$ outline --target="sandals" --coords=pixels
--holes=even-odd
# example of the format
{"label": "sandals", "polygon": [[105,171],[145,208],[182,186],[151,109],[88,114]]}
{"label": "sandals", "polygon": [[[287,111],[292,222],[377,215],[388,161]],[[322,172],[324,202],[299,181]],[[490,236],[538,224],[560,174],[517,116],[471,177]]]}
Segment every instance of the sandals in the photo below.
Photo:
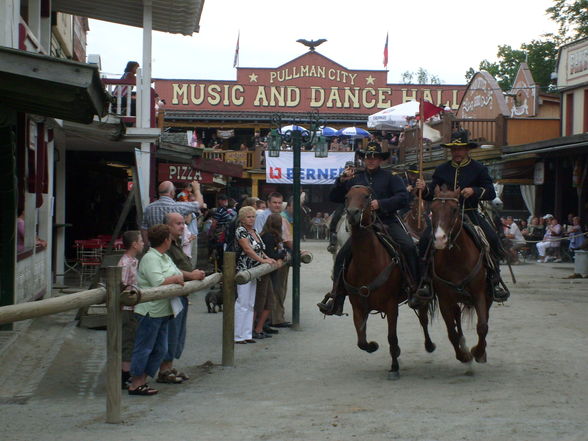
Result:
{"label": "sandals", "polygon": [[167,370],[162,372],[160,371],[156,380],[157,383],[174,384],[179,384],[183,382],[184,380],[175,374],[174,374],[172,370]]}
{"label": "sandals", "polygon": [[174,368],[172,368],[171,371],[177,378],[181,378],[183,380],[181,381],[186,381],[190,379],[190,377],[186,374],[183,372],[179,372]]}
{"label": "sandals", "polygon": [[140,386],[139,386],[135,389],[134,390],[129,388],[128,390],[128,394],[131,395],[149,396],[154,395],[158,393],[158,390],[151,388],[148,384],[144,384]]}

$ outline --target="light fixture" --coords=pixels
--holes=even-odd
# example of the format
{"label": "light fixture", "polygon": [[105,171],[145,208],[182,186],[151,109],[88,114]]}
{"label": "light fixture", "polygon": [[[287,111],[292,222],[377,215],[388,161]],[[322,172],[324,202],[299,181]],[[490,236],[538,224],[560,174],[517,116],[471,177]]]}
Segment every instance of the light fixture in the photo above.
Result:
{"label": "light fixture", "polygon": [[315,139],[316,139],[314,147],[315,157],[318,158],[323,158],[328,157],[328,143],[326,138],[322,135],[318,135]]}
{"label": "light fixture", "polygon": [[277,130],[278,129],[272,129],[268,136],[268,149],[269,157],[279,157],[280,153],[281,141],[281,137]]}

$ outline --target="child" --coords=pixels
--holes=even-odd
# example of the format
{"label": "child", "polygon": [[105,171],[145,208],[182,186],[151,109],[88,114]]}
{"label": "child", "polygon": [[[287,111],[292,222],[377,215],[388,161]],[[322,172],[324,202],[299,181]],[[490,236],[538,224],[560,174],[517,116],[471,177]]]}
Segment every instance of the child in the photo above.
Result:
{"label": "child", "polygon": [[[122,284],[126,287],[137,284],[137,274],[138,260],[136,256],[143,251],[144,243],[139,231],[128,231],[123,234],[123,245],[126,251],[117,264],[122,267]],[[135,339],[135,335],[137,324],[134,314],[134,307],[130,306],[122,306],[122,368],[121,385],[123,389],[127,388],[130,381],[130,374],[131,358]]]}

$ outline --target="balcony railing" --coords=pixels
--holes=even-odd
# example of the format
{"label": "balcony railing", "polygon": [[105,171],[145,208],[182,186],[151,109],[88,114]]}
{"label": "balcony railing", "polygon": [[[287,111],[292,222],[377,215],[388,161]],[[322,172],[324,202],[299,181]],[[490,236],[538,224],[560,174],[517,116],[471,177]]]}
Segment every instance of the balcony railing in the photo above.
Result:
{"label": "balcony railing", "polygon": [[213,149],[204,149],[202,156],[203,158],[241,165],[246,170],[261,168],[261,156],[263,152],[261,149],[253,151],[232,151]]}
{"label": "balcony railing", "polygon": [[[131,127],[136,127],[137,117],[137,111],[141,105],[141,94],[136,93],[132,88],[137,87],[139,81],[137,76],[137,80],[129,79],[119,79],[103,78],[102,81],[108,93],[113,96],[113,101],[109,104],[108,113],[119,116],[124,123]],[[155,90],[151,87],[150,102],[150,127],[156,127],[155,110]]]}

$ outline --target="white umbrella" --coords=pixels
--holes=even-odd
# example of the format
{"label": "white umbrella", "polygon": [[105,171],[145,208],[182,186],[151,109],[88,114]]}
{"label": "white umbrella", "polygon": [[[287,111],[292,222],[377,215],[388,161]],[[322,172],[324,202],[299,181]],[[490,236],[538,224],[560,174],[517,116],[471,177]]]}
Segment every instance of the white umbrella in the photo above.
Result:
{"label": "white umbrella", "polygon": [[336,133],[337,136],[349,136],[355,138],[362,138],[369,137],[370,133],[363,129],[354,127],[349,127],[338,130]]}
{"label": "white umbrella", "polygon": [[407,124],[407,120],[412,117],[415,117],[419,112],[419,101],[409,101],[386,109],[369,116],[367,124],[368,128],[373,128],[377,130],[395,130],[403,129]]}
{"label": "white umbrella", "polygon": [[301,126],[295,125],[289,125],[280,128],[280,133],[283,134],[284,134],[289,131],[307,131],[307,129]]}

